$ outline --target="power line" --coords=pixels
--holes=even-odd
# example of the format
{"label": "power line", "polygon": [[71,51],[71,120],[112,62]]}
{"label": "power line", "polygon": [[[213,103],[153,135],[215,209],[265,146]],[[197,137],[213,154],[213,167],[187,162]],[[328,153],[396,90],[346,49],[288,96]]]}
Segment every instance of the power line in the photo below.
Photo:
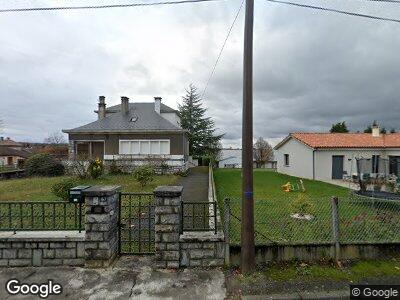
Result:
{"label": "power line", "polygon": [[230,27],[224,41],[217,58],[212,70],[212,71],[207,81],[204,89],[201,96],[203,98],[208,87],[210,81],[215,72],[217,65],[222,55],[222,53],[229,38],[232,30],[237,19],[243,6],[244,2],[244,0],[242,0],[241,4]]}
{"label": "power line", "polygon": [[362,1],[372,2],[376,2],[379,3],[377,2],[390,3],[400,3],[400,0],[359,0]]}
{"label": "power line", "polygon": [[147,6],[170,5],[181,4],[192,3],[207,2],[224,1],[222,0],[182,0],[178,1],[166,1],[162,2],[140,3],[123,4],[103,5],[79,6],[72,6],[50,7],[46,7],[24,8],[20,8],[0,9],[0,13],[17,12],[41,11],[65,10],[73,10],[96,9],[116,8],[131,7]]}
{"label": "power line", "polygon": [[[322,7],[303,4],[292,2],[277,0],[264,0],[266,1],[283,4],[291,5],[304,8],[308,8],[318,10],[333,12],[347,15],[352,16],[367,18],[373,19],[375,20],[388,21],[393,22],[400,23],[400,19],[389,18],[370,15],[358,13],[339,10],[331,8]],[[371,0],[366,0],[369,1],[373,1]]]}
{"label": "power line", "polygon": [[376,2],[380,2],[395,3],[400,3],[400,0],[363,0],[361,1]]}

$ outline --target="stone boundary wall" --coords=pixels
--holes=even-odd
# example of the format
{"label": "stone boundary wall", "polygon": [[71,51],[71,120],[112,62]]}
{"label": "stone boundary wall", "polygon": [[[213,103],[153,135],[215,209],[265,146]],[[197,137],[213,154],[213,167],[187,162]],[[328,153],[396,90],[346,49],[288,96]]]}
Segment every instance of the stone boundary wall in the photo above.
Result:
{"label": "stone boundary wall", "polygon": [[213,232],[184,232],[180,237],[180,267],[215,267],[224,265],[225,253],[225,245],[224,236],[222,232],[216,234]]}
{"label": "stone boundary wall", "polygon": [[12,232],[4,232],[0,233],[0,267],[16,267],[39,266],[84,266],[85,262],[85,233],[62,231],[22,231],[15,234]]}
{"label": "stone boundary wall", "polygon": [[155,250],[157,267],[162,268],[179,268],[180,248],[179,240],[181,211],[181,199],[183,188],[182,186],[161,186],[154,189],[155,203]]}
{"label": "stone boundary wall", "polygon": [[[263,265],[273,262],[289,262],[295,260],[299,260],[309,262],[314,262],[322,260],[326,260],[335,259],[335,244],[325,243],[327,244],[313,244],[281,245],[264,245],[256,246],[256,264]],[[390,258],[396,256],[400,251],[400,243],[390,243],[372,244],[368,243],[346,244],[342,243],[340,246],[340,260],[351,260],[374,259]],[[230,261],[232,266],[239,266],[240,264],[241,246],[230,246]]]}
{"label": "stone boundary wall", "polygon": [[86,211],[85,216],[85,266],[90,267],[108,267],[118,255],[119,235],[118,221],[119,223],[119,196],[120,186],[93,186],[84,190],[85,200],[85,207]]}
{"label": "stone boundary wall", "polygon": [[164,186],[154,189],[155,201],[155,246],[157,267],[162,268],[201,267],[215,267],[224,265],[225,251],[225,241],[223,232],[219,230],[216,234],[212,231],[188,232],[180,233],[181,225],[181,204],[183,187],[179,186]]}
{"label": "stone boundary wall", "polygon": [[84,191],[85,199],[85,232],[71,231],[34,231],[0,232],[0,267],[52,266],[75,266],[98,267],[108,267],[118,255],[119,235],[118,225],[119,209],[119,186],[94,186]]}

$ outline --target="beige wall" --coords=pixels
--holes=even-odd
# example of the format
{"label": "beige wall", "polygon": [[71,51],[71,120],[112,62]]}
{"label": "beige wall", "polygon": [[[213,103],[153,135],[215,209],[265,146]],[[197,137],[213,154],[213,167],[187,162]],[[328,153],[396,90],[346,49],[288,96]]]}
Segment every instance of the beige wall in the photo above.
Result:
{"label": "beige wall", "polygon": [[[276,151],[277,169],[278,172],[294,176],[312,179],[313,177],[313,150],[309,147],[292,138],[282,146]],[[285,166],[284,159],[284,154],[289,154],[289,166]]]}
{"label": "beige wall", "polygon": [[105,155],[115,155],[119,154],[119,140],[150,139],[170,139],[170,149],[171,155],[188,155],[187,138],[186,133],[178,133],[158,134],[154,134],[145,133],[141,134],[69,134],[69,140],[75,140],[73,141],[82,140],[105,140]]}
{"label": "beige wall", "polygon": [[24,158],[17,156],[0,156],[0,166],[5,165],[9,165],[8,162],[8,157],[11,157],[12,158],[12,162],[11,165],[16,165],[18,164],[18,160],[24,160]]}

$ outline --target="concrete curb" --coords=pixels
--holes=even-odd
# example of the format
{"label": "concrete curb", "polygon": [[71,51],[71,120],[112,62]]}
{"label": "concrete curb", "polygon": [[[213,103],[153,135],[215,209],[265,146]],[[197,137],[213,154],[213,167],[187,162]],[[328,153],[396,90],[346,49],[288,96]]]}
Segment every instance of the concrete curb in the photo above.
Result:
{"label": "concrete curb", "polygon": [[335,300],[348,299],[350,298],[349,290],[338,290],[340,291],[314,292],[304,292],[285,294],[281,294],[259,295],[248,295],[242,296],[242,299],[247,300],[263,300],[267,299],[282,300],[287,300],[310,299],[331,299]]}

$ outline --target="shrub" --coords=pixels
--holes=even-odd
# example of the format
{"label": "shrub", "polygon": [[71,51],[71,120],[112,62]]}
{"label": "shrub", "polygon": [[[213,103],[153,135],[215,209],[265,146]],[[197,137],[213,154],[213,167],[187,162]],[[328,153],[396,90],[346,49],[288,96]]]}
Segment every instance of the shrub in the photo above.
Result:
{"label": "shrub", "polygon": [[88,172],[91,178],[96,179],[102,175],[103,173],[104,167],[103,163],[100,159],[97,158],[97,159],[89,161]]}
{"label": "shrub", "polygon": [[81,179],[84,179],[88,177],[87,167],[88,163],[87,161],[79,159],[75,159],[68,162],[67,167],[67,174],[70,175],[75,176]]}
{"label": "shrub", "polygon": [[65,170],[63,165],[59,162],[54,159],[51,155],[47,154],[37,154],[28,158],[25,162],[25,171],[28,176],[56,176],[63,175]]}
{"label": "shrub", "polygon": [[161,165],[160,163],[161,174],[163,175],[167,173],[169,168],[169,165],[164,161],[162,161]]}
{"label": "shrub", "polygon": [[138,181],[142,188],[148,184],[150,182],[154,180],[155,171],[154,170],[151,166],[146,165],[144,166],[139,167],[134,171],[133,176],[137,182]]}
{"label": "shrub", "polygon": [[118,175],[123,173],[122,171],[117,165],[115,160],[112,160],[112,161],[109,167],[109,174],[114,175]]}
{"label": "shrub", "polygon": [[204,156],[200,157],[199,161],[199,165],[202,166],[209,166],[209,165],[211,161],[211,157],[209,156]]}
{"label": "shrub", "polygon": [[174,171],[174,175],[183,177],[187,177],[189,174],[189,169],[185,171],[179,170],[175,172]]}
{"label": "shrub", "polygon": [[291,205],[293,212],[293,213],[297,213],[301,215],[312,214],[314,213],[315,209],[314,203],[313,203],[305,193],[300,193],[297,198],[296,198],[292,201]]}
{"label": "shrub", "polygon": [[73,178],[66,178],[54,184],[51,188],[52,192],[55,196],[64,200],[68,200],[69,196],[69,190],[74,187],[78,185],[78,181]]}

